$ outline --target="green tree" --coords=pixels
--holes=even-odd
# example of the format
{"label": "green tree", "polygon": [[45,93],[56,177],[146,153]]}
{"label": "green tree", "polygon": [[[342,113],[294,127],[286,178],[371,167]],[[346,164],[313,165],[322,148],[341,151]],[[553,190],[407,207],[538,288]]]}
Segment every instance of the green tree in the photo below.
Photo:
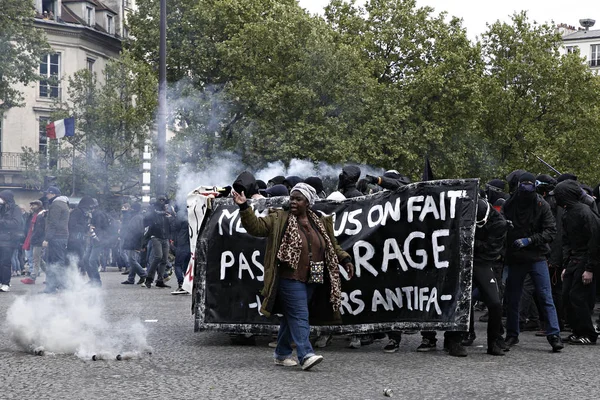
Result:
{"label": "green tree", "polygon": [[22,104],[23,99],[22,94],[15,85],[19,83],[25,85],[39,78],[37,72],[40,57],[48,52],[49,48],[42,30],[35,28],[34,23],[35,10],[32,1],[24,0],[2,0],[2,13],[0,13],[0,112]]}
{"label": "green tree", "polygon": [[490,146],[488,160],[502,175],[516,168],[525,168],[535,172],[549,172],[533,155],[538,155],[562,171],[575,172],[587,180],[597,182],[600,176],[592,166],[600,149],[596,136],[600,121],[597,102],[591,101],[600,95],[599,77],[594,76],[578,54],[560,55],[561,38],[551,26],[532,23],[524,12],[513,15],[511,23],[496,23],[489,25],[488,30],[482,37],[482,47],[486,68],[482,86],[484,94],[481,121],[482,132]]}

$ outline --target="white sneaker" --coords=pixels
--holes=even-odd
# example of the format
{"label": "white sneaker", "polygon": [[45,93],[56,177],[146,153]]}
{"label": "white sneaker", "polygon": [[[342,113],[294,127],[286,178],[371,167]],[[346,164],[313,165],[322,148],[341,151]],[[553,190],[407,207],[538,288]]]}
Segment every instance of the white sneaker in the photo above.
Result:
{"label": "white sneaker", "polygon": [[306,371],[310,369],[314,366],[318,364],[323,361],[323,356],[318,355],[314,355],[304,359],[302,363],[302,369]]}
{"label": "white sneaker", "polygon": [[282,360],[275,358],[274,361],[275,365],[287,367],[293,367],[298,365],[297,361],[294,360],[290,358],[285,358],[287,359]]}
{"label": "white sneaker", "polygon": [[361,347],[361,341],[359,337],[357,336],[351,336],[350,338],[350,342],[348,347],[353,349],[357,349]]}
{"label": "white sneaker", "polygon": [[0,285],[0,292],[8,292],[10,291],[10,287],[7,285]]}
{"label": "white sneaker", "polygon": [[328,346],[331,343],[332,339],[332,335],[328,334],[329,335],[320,335],[317,340],[316,339],[315,346],[318,348],[324,348]]}

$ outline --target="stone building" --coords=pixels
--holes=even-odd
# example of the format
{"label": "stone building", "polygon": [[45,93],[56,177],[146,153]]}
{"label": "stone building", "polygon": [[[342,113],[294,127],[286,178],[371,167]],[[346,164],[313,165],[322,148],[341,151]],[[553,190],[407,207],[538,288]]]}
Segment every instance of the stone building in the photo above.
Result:
{"label": "stone building", "polygon": [[[19,88],[24,96],[24,106],[8,110],[0,119],[0,189],[10,188],[15,191],[17,202],[25,206],[29,200],[40,196],[39,189],[24,186],[23,171],[26,167],[22,161],[21,155],[25,147],[45,155],[49,155],[49,147],[54,144],[49,142],[44,128],[49,123],[53,102],[67,100],[67,77],[84,68],[96,73],[99,81],[103,79],[102,72],[108,60],[119,56],[121,49],[123,36],[127,31],[124,23],[127,13],[133,9],[135,5],[132,0],[35,0],[36,13],[35,26],[43,30],[52,49],[51,53],[40,58],[39,74],[49,78]],[[46,157],[46,163],[52,163],[51,157]]]}

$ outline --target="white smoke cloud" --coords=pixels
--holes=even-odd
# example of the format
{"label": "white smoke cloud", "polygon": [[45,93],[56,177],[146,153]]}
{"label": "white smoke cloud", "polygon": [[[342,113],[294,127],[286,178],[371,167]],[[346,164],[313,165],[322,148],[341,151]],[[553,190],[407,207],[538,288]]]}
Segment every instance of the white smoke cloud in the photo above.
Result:
{"label": "white smoke cloud", "polygon": [[108,321],[105,315],[104,297],[103,290],[84,285],[84,281],[77,271],[73,263],[67,274],[67,289],[56,294],[35,294],[18,297],[8,310],[4,330],[24,351],[49,354],[73,354],[84,360],[92,360],[92,356],[98,354],[104,359],[115,359],[118,354],[132,353],[143,354],[150,351],[147,341],[147,332],[140,320],[130,319],[114,322]]}
{"label": "white smoke cloud", "polygon": [[[237,176],[245,170],[252,172],[258,180],[266,182],[276,176],[298,176],[302,178],[307,178],[311,176],[318,176],[324,180],[337,184],[338,176],[343,168],[343,164],[333,165],[323,162],[315,163],[309,160],[291,159],[288,164],[281,160],[270,162],[264,168],[254,171],[243,163],[234,153],[223,153],[213,158],[214,162],[209,166],[202,169],[186,164],[179,169],[177,177],[177,189],[176,200],[180,207],[185,208],[187,195],[189,193],[200,185],[211,186],[226,186],[231,185]],[[383,175],[384,169],[370,166],[353,164],[361,168],[361,176],[369,175],[378,176]]]}

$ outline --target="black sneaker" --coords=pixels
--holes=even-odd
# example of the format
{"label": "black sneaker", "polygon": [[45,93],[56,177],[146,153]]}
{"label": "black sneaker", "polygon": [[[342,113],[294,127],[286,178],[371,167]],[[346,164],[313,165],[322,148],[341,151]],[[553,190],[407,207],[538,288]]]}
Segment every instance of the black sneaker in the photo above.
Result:
{"label": "black sneaker", "polygon": [[131,272],[128,270],[123,271],[125,272],[121,272],[122,275],[127,275]]}
{"label": "black sneaker", "polygon": [[128,285],[133,285],[134,283],[134,282],[127,280],[122,282],[121,283],[121,284]]}
{"label": "black sneaker", "polygon": [[505,343],[509,348],[519,343],[519,341],[518,337],[514,337],[512,336],[506,338]]}
{"label": "black sneaker", "polygon": [[570,338],[568,343],[570,344],[577,345],[595,345],[596,343],[596,338],[590,338],[586,336],[576,336],[572,335],[570,336],[575,336]]}
{"label": "black sneaker", "polygon": [[466,357],[468,354],[464,346],[459,342],[452,341],[449,345],[448,347],[449,349],[448,353],[452,356],[457,357]]}
{"label": "black sneaker", "polygon": [[189,293],[183,289],[181,285],[179,285],[177,289],[174,291],[170,293],[173,295],[186,295]]}
{"label": "black sneaker", "polygon": [[564,347],[564,345],[559,335],[550,335],[546,337],[548,341],[552,347],[552,351],[555,352],[560,352]]}
{"label": "black sneaker", "polygon": [[146,277],[140,277],[137,283],[137,285],[141,285],[145,283],[146,279]]}
{"label": "black sneaker", "polygon": [[425,352],[434,351],[436,350],[436,346],[437,340],[434,339],[432,340],[425,338],[423,338],[421,343],[417,348],[417,352]]}
{"label": "black sneaker", "polygon": [[162,281],[157,281],[155,286],[158,288],[171,288],[171,286],[167,285]]}
{"label": "black sneaker", "polygon": [[476,338],[476,336],[475,332],[469,332],[465,338],[461,341],[461,344],[464,346],[471,346]]}
{"label": "black sneaker", "polygon": [[383,349],[384,352],[387,353],[394,353],[398,351],[399,349],[399,342],[395,341],[397,340],[390,339],[388,343]]}
{"label": "black sneaker", "polygon": [[149,289],[151,288],[151,286],[152,282],[148,280],[145,280],[144,284],[141,286]]}

